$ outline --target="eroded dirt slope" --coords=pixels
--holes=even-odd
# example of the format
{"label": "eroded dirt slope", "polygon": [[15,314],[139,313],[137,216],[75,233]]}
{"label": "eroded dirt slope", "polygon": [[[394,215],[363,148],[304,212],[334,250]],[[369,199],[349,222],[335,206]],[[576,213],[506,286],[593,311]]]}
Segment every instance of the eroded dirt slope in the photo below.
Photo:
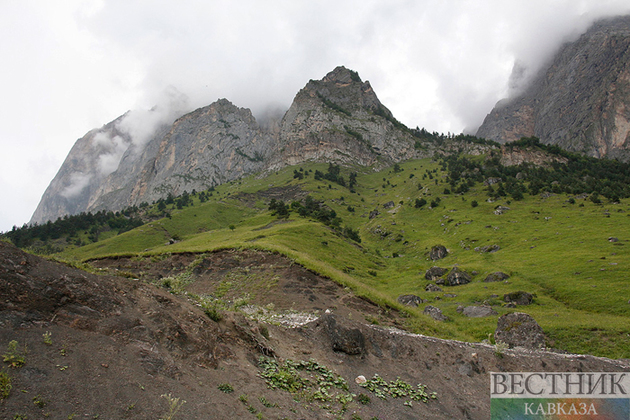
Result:
{"label": "eroded dirt slope", "polygon": [[[591,357],[508,351],[499,358],[491,347],[416,336],[385,328],[398,322],[396,316],[353,296],[347,291],[277,255],[243,251],[227,251],[206,256],[178,255],[155,261],[148,259],[109,260],[92,263],[136,278],[96,275],[28,255],[6,243],[0,242],[0,351],[5,355],[10,341],[17,340],[19,353],[24,352],[25,365],[13,368],[4,362],[3,370],[11,379],[10,395],[0,403],[0,418],[43,418],[154,419],[169,417],[167,395],[186,401],[173,418],[192,419],[264,418],[269,419],[357,418],[368,419],[489,419],[489,371],[591,371],[630,370],[626,362]],[[219,323],[212,320],[193,302],[147,283],[191,272],[186,288],[194,293],[221,294],[226,301],[249,292],[251,306],[273,304],[276,311],[288,309],[316,314],[320,317],[295,329],[253,320],[238,312],[225,312]],[[344,404],[334,396],[348,395],[331,387],[332,399],[316,398],[314,386],[295,393],[270,388],[261,376],[260,356],[271,357],[281,363],[287,360],[304,361],[311,359],[348,381],[348,392],[357,396]],[[405,405],[406,398],[385,400],[354,383],[359,374],[371,379],[376,373],[389,382],[399,377],[408,384],[425,383],[428,392],[436,392],[438,399]],[[314,383],[316,371],[300,371]],[[380,320],[380,327],[365,323],[366,318]],[[44,340],[44,333],[50,332],[50,341]],[[231,287],[239,280],[240,290]]]}

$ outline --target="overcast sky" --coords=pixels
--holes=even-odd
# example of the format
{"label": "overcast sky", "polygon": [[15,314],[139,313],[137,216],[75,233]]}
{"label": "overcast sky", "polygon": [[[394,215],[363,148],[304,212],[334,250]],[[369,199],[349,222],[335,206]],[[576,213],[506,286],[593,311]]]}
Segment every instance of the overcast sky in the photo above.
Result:
{"label": "overcast sky", "polygon": [[369,80],[382,102],[406,125],[447,133],[475,129],[498,100],[508,95],[509,76],[516,61],[534,73],[566,40],[575,39],[598,17],[630,13],[629,0],[333,0],[197,0],[175,1],[143,0],[40,0],[0,0],[0,197],[0,232],[28,222],[48,184],[52,180],[75,141],[91,129],[100,127],[131,109],[144,110],[176,98],[180,106],[183,98],[189,109],[207,105],[223,97],[260,115],[270,107],[288,108],[297,91],[311,79],[319,79],[339,64],[357,71],[364,80]]}

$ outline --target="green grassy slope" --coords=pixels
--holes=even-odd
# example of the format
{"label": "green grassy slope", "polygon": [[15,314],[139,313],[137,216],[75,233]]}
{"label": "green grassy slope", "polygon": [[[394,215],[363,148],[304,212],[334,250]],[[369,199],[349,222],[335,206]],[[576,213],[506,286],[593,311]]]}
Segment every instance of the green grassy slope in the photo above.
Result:
{"label": "green grassy slope", "polygon": [[[367,168],[353,168],[358,174],[355,192],[328,181],[317,181],[312,177],[316,169],[325,172],[327,165],[317,164],[301,165],[309,175],[303,180],[293,179],[294,166],[260,179],[252,177],[218,187],[208,202],[172,212],[172,218],[159,220],[106,240],[64,252],[60,258],[79,261],[113,255],[203,252],[232,247],[249,247],[277,251],[385,306],[403,308],[395,301],[400,294],[417,294],[441,309],[451,320],[440,323],[421,313],[424,307],[407,308],[409,327],[416,332],[479,342],[496,329],[496,317],[471,319],[457,313],[457,306],[490,303],[501,314],[516,310],[531,314],[545,330],[554,347],[567,351],[621,358],[630,356],[630,260],[629,256],[630,216],[628,203],[597,205],[583,199],[568,205],[566,195],[560,194],[545,199],[525,194],[525,200],[488,202],[482,185],[478,184],[464,195],[444,194],[446,176],[432,160],[417,160],[400,164],[400,173],[391,168],[377,173]],[[297,185],[333,209],[343,220],[342,225],[358,229],[362,242],[357,243],[339,235],[320,222],[291,213],[288,219],[279,219],[266,209],[270,198],[263,191]],[[425,293],[425,271],[433,265],[450,268],[456,265],[470,272],[477,272],[471,284],[453,287],[443,286],[444,293]],[[503,294],[520,290],[537,294],[533,304],[512,309],[501,306]],[[428,260],[428,251],[437,243],[446,246],[450,253],[445,259],[435,262]],[[506,283],[483,283],[486,274],[501,270],[512,277]],[[440,204],[435,208],[413,206],[418,197],[430,202],[440,197]],[[494,253],[477,252],[473,248],[497,244],[501,249]],[[500,215],[493,214],[496,205],[506,205],[511,209]],[[379,215],[370,220],[369,213],[378,209]],[[619,242],[608,242],[609,237],[619,237]],[[395,204],[391,209],[382,205],[391,201]],[[347,180],[350,169],[341,171]],[[480,204],[476,207],[470,206],[473,199]],[[422,177],[431,171],[433,179]],[[443,297],[446,292],[457,297]]]}

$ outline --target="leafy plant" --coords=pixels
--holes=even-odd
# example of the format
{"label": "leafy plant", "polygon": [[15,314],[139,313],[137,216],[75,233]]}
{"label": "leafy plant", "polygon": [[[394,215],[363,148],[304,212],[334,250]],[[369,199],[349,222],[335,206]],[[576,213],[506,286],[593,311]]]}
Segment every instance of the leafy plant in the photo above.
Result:
{"label": "leafy plant", "polygon": [[3,356],[3,361],[9,364],[9,366],[16,368],[23,366],[25,363],[26,345],[23,352],[18,349],[18,343],[16,340],[12,340],[8,345],[7,352]]}
{"label": "leafy plant", "polygon": [[40,408],[44,408],[46,406],[47,402],[47,401],[42,398],[39,394],[32,398],[34,404],[38,407]]}
{"label": "leafy plant", "polygon": [[9,395],[12,388],[11,379],[11,377],[4,371],[0,371],[0,401],[6,399]]}
{"label": "leafy plant", "polygon": [[187,401],[182,400],[178,397],[174,397],[170,394],[164,394],[160,396],[166,399],[168,403],[168,413],[162,418],[159,420],[172,420],[176,414]]}
{"label": "leafy plant", "polygon": [[431,399],[437,398],[437,394],[435,392],[428,394],[426,390],[426,386],[422,384],[418,384],[415,388],[406,382],[398,378],[394,381],[390,381],[389,383],[377,374],[376,374],[370,379],[359,385],[374,393],[378,397],[385,400],[388,396],[394,398],[400,398],[407,397],[414,401],[421,401],[426,403]]}
{"label": "leafy plant", "polygon": [[234,390],[233,386],[231,384],[227,383],[222,383],[217,386],[217,387],[219,390],[225,393],[232,393]]}
{"label": "leafy plant", "polygon": [[43,333],[43,342],[47,345],[52,345],[52,341],[51,334],[49,331],[45,331],[47,332]]}
{"label": "leafy plant", "polygon": [[501,341],[497,341],[495,344],[495,350],[494,352],[496,356],[502,358],[504,353],[509,347],[510,346],[506,343]]}

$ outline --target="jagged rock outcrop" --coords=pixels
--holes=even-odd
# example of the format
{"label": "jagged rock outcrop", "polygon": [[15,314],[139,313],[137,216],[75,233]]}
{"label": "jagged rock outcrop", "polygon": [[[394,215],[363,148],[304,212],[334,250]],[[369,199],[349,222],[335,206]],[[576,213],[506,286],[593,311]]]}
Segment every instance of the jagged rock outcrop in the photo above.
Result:
{"label": "jagged rock outcrop", "polygon": [[[201,190],[251,174],[309,161],[322,161],[340,164],[385,165],[402,160],[420,156],[415,146],[417,140],[391,113],[379,100],[369,82],[361,80],[357,73],[343,67],[337,67],[320,81],[311,80],[296,96],[291,106],[282,118],[266,118],[263,124],[258,123],[249,109],[240,108],[223,99],[177,118],[147,118],[152,124],[123,116],[79,139],[45,193],[30,223],[42,223],[67,214],[76,214],[84,211],[117,210],[166,197],[170,193],[178,195],[186,191]],[[436,146],[429,144],[421,149],[425,156],[432,154]]]}
{"label": "jagged rock outcrop", "polygon": [[388,164],[415,155],[413,136],[408,132],[402,129],[390,111],[380,102],[368,81],[363,82],[357,73],[342,66],[336,68],[319,81],[311,80],[296,96],[291,106],[282,120],[279,145],[280,150],[271,163],[271,168],[297,164],[304,161],[321,160],[343,163],[357,163],[363,165],[374,165],[380,158]]}
{"label": "jagged rock outcrop", "polygon": [[554,144],[568,150],[583,153],[590,156],[630,159],[630,15],[599,21],[577,40],[566,44],[559,50],[548,67],[543,70],[519,96],[500,101],[486,118],[477,132],[477,136],[505,143],[525,137],[537,136],[546,144]]}

